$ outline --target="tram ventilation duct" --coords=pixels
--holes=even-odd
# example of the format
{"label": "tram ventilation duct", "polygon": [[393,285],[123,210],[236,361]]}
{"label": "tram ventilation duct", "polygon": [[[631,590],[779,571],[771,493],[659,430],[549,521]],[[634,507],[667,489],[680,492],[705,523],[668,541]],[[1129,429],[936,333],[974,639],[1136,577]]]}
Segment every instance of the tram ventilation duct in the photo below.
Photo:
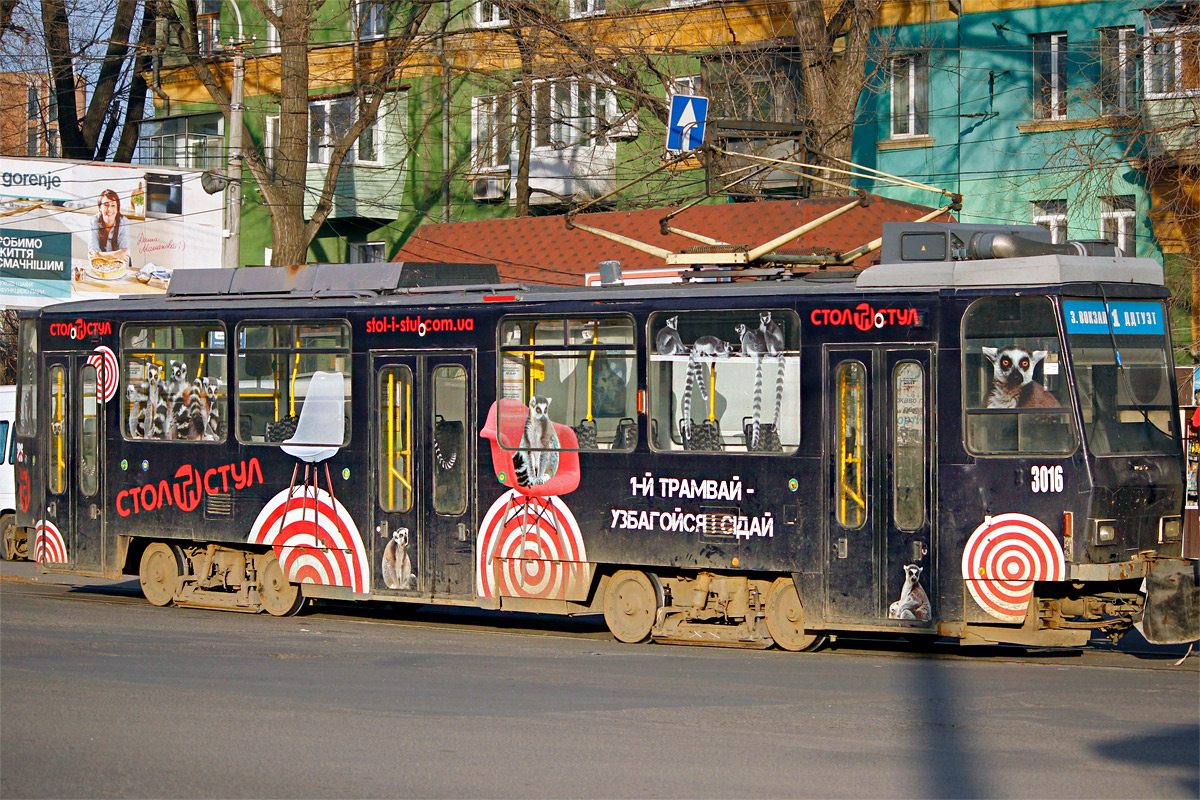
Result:
{"label": "tram ventilation duct", "polygon": [[1060,244],[1053,243],[1049,229],[1030,225],[976,225],[960,223],[925,222],[921,223],[884,223],[881,263],[926,262],[943,262],[1057,255],[1066,256],[1122,256],[1114,243],[1103,240],[1075,240]]}

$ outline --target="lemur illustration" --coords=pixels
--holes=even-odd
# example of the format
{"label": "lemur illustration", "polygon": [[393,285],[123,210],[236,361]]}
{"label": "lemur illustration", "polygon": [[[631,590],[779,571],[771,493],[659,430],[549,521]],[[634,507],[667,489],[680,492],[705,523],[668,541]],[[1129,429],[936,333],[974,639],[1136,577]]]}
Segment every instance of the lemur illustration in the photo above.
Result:
{"label": "lemur illustration", "polygon": [[985,399],[985,408],[1027,408],[1034,407],[1053,408],[1060,407],[1058,400],[1039,383],[1032,378],[1037,364],[1046,358],[1047,350],[1030,351],[1018,346],[1000,348],[984,346],[981,350],[993,365],[993,376],[992,385]]}
{"label": "lemur illustration", "polygon": [[558,469],[560,441],[547,412],[552,399],[535,394],[528,403],[529,413],[526,419],[519,449],[514,455],[513,463],[515,475],[518,485],[527,486],[544,484],[554,477]]}
{"label": "lemur illustration", "polygon": [[919,577],[924,568],[915,564],[904,565],[904,570],[906,577],[899,600],[894,602],[889,606],[888,615],[889,619],[929,620],[931,616],[931,606],[928,596],[919,583]]}
{"label": "lemur illustration", "polygon": [[385,585],[389,588],[395,590],[404,590],[414,588],[415,578],[410,557],[407,552],[407,547],[409,539],[409,528],[401,527],[393,531],[392,537],[385,545],[382,556],[382,572]]}

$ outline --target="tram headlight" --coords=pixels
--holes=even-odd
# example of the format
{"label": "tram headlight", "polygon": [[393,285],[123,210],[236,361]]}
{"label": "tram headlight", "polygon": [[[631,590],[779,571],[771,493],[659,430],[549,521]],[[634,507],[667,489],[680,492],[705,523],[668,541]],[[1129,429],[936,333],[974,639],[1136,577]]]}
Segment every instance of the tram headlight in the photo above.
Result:
{"label": "tram headlight", "polygon": [[1164,517],[1160,519],[1159,534],[1159,543],[1179,541],[1182,537],[1183,526],[1181,517],[1175,516],[1173,517]]}
{"label": "tram headlight", "polygon": [[1116,535],[1116,525],[1114,520],[1096,520],[1094,531],[1094,544],[1109,544],[1115,541]]}

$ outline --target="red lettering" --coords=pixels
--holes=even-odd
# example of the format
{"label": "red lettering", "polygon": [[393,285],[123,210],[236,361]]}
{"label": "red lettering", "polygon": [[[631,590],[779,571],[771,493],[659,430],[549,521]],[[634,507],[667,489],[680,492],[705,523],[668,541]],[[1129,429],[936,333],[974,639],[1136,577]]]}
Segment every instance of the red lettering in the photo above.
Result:
{"label": "red lettering", "polygon": [[232,465],[225,465],[218,468],[218,472],[222,475],[222,492],[229,492],[229,473]]}
{"label": "red lettering", "polygon": [[182,511],[189,512],[193,510],[198,506],[202,493],[199,472],[190,465],[183,465],[176,471],[175,478],[183,483],[176,483],[173,488],[175,503]]}
{"label": "red lettering", "polygon": [[245,461],[238,464],[231,465],[231,472],[233,477],[235,489],[240,490],[246,488],[247,484],[247,470]]}
{"label": "red lettering", "polygon": [[123,504],[123,500],[129,494],[129,490],[123,490],[116,496],[115,506],[118,513],[121,517],[128,517],[132,512],[125,508]]}
{"label": "red lettering", "polygon": [[165,479],[159,481],[157,492],[159,499],[159,506],[172,505],[172,494],[169,486]]}
{"label": "red lettering", "polygon": [[140,513],[141,509],[139,502],[139,491],[135,489],[133,490],[128,490],[128,496],[132,499],[134,508],[133,509],[134,514]]}
{"label": "red lettering", "polygon": [[209,469],[204,473],[203,486],[204,491],[209,494],[217,494],[220,492],[210,484],[210,478],[215,477],[217,470],[215,469]]}
{"label": "red lettering", "polygon": [[147,511],[154,511],[158,506],[158,498],[157,493],[153,484],[147,484],[141,488],[140,496],[142,508]]}
{"label": "red lettering", "polygon": [[250,459],[248,470],[248,477],[247,486],[253,485],[253,474],[257,471],[259,484],[264,484],[264,479],[257,457]]}

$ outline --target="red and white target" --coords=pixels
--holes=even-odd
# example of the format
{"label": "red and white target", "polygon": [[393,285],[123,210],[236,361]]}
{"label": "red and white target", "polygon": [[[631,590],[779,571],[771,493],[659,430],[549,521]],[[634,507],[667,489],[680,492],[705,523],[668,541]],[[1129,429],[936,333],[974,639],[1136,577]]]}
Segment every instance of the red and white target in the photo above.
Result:
{"label": "red and white target", "polygon": [[101,382],[104,401],[109,403],[115,396],[118,389],[118,363],[114,352],[106,346],[98,346],[88,358],[87,363],[97,369]]}
{"label": "red and white target", "polygon": [[366,594],[370,592],[370,573],[366,551],[360,534],[351,516],[344,506],[323,489],[306,486],[295,486],[289,503],[286,489],[270,499],[255,520],[247,542],[254,544],[268,544],[273,547],[283,571],[291,582],[347,587],[356,593]]}
{"label": "red and white target", "polygon": [[570,599],[585,591],[591,579],[592,565],[587,563],[585,546],[576,519],[563,501],[556,496],[526,497],[511,489],[494,502],[482,521],[477,543],[476,586],[477,596],[488,598],[498,596]]}
{"label": "red and white target", "polygon": [[1018,622],[1024,619],[1035,581],[1063,581],[1066,574],[1064,553],[1056,536],[1038,519],[1020,513],[1008,513],[987,518],[969,537],[962,558],[963,577],[974,599],[987,613],[1006,622]]}
{"label": "red and white target", "polygon": [[52,521],[42,519],[36,525],[34,548],[36,563],[55,563],[64,564],[68,562],[67,549],[63,535]]}

